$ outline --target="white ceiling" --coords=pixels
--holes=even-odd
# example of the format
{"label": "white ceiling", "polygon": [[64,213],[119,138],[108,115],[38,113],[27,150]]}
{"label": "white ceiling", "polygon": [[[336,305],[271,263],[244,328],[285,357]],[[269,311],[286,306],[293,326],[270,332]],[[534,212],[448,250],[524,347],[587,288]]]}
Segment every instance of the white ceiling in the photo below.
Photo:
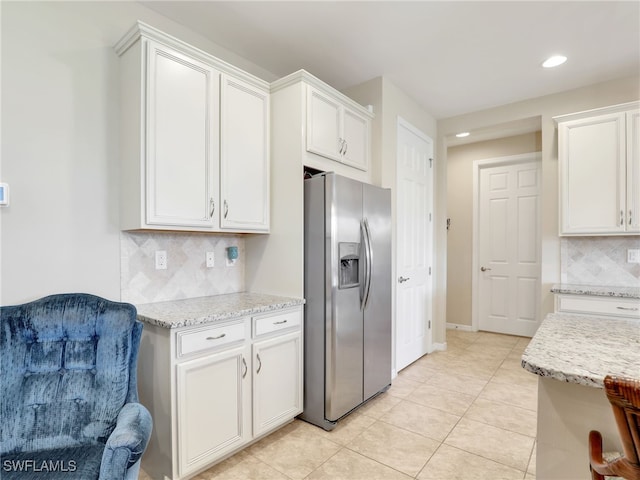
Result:
{"label": "white ceiling", "polygon": [[[560,2],[357,1],[353,2],[305,1],[290,2],[150,1],[144,5],[184,25],[280,77],[302,68],[340,90],[383,75],[420,103],[435,118],[444,118],[618,78],[640,74],[640,1]],[[540,65],[546,57],[560,52],[568,57],[567,63],[555,69],[543,69]]]}

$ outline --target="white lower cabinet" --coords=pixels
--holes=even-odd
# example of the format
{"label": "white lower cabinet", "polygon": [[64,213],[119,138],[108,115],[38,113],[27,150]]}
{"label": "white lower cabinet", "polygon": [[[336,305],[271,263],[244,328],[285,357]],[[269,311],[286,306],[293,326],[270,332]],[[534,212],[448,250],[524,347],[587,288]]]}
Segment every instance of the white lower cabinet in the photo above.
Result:
{"label": "white lower cabinet", "polygon": [[148,448],[143,457],[142,467],[151,478],[163,480],[180,480],[190,478],[266,434],[287,423],[302,411],[302,357],[302,315],[301,306],[250,317],[242,317],[220,324],[211,324],[171,329],[145,323],[139,356],[139,388],[141,401],[151,412],[155,427]]}
{"label": "white lower cabinet", "polygon": [[556,294],[556,312],[586,315],[592,315],[602,317],[622,317],[640,319],[640,300],[632,298],[609,297],[584,295]]}
{"label": "white lower cabinet", "polygon": [[241,346],[199,359],[182,363],[177,365],[177,387],[176,392],[179,468],[180,477],[196,472],[216,459],[245,444],[251,437],[250,421],[251,397],[250,384],[247,375],[250,350],[249,346]]}
{"label": "white lower cabinet", "polygon": [[300,356],[302,351],[300,331],[253,343],[253,359],[254,363],[253,386],[253,396],[255,401],[253,411],[253,429],[254,435],[260,435],[271,430],[276,426],[293,417],[302,411],[302,360]]}

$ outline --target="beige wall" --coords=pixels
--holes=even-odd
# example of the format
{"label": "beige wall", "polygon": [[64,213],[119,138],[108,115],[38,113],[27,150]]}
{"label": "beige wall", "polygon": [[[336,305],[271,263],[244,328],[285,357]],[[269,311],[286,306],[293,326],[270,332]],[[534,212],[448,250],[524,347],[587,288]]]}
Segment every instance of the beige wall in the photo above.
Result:
{"label": "beige wall", "polygon": [[[553,310],[553,295],[549,292],[551,285],[560,281],[560,241],[558,235],[558,220],[557,131],[553,118],[558,115],[581,111],[638,100],[640,96],[640,79],[636,76],[610,81],[556,94],[527,100],[495,108],[441,120],[438,121],[438,146],[439,158],[448,162],[448,147],[457,132],[483,130],[492,134],[494,138],[513,135],[500,134],[500,130],[508,131],[510,123],[516,125],[527,119],[539,117],[541,129],[542,170],[541,217],[541,262],[541,312],[542,316]],[[461,321],[446,314],[449,322]]]}
{"label": "beige wall", "polygon": [[541,131],[524,134],[452,147],[447,150],[447,215],[451,220],[451,226],[447,233],[447,282],[446,299],[447,323],[471,326],[472,279],[471,277],[473,222],[473,161],[534,152],[539,152],[541,148]]}

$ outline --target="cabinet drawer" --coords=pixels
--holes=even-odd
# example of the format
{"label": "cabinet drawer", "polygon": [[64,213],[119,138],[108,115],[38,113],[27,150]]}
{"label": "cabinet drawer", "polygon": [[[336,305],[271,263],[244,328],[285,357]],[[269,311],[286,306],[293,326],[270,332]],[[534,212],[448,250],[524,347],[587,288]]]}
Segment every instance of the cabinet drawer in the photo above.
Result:
{"label": "cabinet drawer", "polygon": [[241,341],[245,339],[245,324],[243,322],[235,324],[211,327],[200,328],[196,330],[189,330],[177,333],[177,353],[179,357],[205,350],[219,347]]}
{"label": "cabinet drawer", "polygon": [[583,296],[569,296],[559,295],[557,299],[557,311],[568,313],[581,313],[593,315],[599,315],[634,318],[640,318],[640,300],[634,299],[613,299],[597,297]]}
{"label": "cabinet drawer", "polygon": [[253,317],[253,327],[254,337],[264,335],[269,333],[300,326],[302,317],[301,310],[297,309],[298,310],[290,310],[267,316]]}

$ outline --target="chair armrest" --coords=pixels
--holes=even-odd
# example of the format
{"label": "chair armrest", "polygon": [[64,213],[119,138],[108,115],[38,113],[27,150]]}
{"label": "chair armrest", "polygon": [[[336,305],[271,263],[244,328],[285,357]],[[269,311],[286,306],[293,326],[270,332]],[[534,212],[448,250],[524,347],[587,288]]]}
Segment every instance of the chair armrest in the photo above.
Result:
{"label": "chair armrest", "polygon": [[144,406],[138,403],[126,403],[118,415],[115,428],[107,440],[103,454],[100,472],[99,480],[113,480],[125,478],[126,473],[129,468],[139,461],[146,448],[152,429],[152,419],[150,414]]}

